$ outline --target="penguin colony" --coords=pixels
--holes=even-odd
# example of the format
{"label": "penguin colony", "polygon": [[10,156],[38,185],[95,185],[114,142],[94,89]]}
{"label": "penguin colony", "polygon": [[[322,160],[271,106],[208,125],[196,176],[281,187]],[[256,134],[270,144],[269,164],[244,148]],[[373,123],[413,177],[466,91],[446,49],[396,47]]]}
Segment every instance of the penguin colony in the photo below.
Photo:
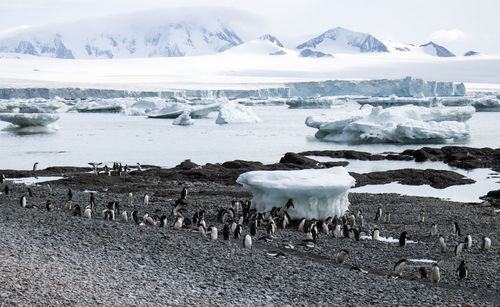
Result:
{"label": "penguin colony", "polygon": [[[146,193],[139,197],[129,192],[127,196],[127,202],[129,206],[134,204],[134,199],[141,199],[132,211],[121,210],[119,201],[111,200],[104,204],[98,202],[94,193],[88,193],[88,203],[83,202],[77,203],[73,200],[74,190],[68,189],[66,200],[47,199],[44,205],[29,203],[37,187],[26,188],[26,193],[13,195],[7,181],[2,176],[3,194],[12,199],[17,199],[21,208],[37,208],[49,211],[64,210],[71,216],[90,220],[101,219],[112,222],[131,223],[141,227],[157,227],[170,229],[176,231],[189,231],[211,240],[218,241],[241,240],[242,249],[253,249],[257,241],[259,248],[264,247],[264,256],[278,258],[285,257],[298,246],[307,249],[312,249],[323,240],[337,239],[342,240],[366,240],[381,241],[384,224],[388,224],[398,218],[389,212],[379,207],[368,215],[374,214],[374,219],[366,218],[359,209],[355,214],[347,210],[346,215],[330,217],[324,220],[307,220],[291,221],[288,211],[294,209],[293,200],[289,199],[285,204],[279,204],[268,212],[257,212],[253,209],[249,200],[235,200],[217,210],[216,217],[217,224],[207,225],[207,213],[203,210],[194,211],[190,208],[187,188],[183,188],[178,198],[166,210],[152,209],[151,194]],[[461,226],[457,221],[447,227],[443,224],[433,223],[426,222],[425,212],[421,211],[415,218],[423,231],[428,231],[428,237],[435,237],[436,253],[441,253],[451,258],[455,257],[457,264],[455,275],[458,280],[466,280],[470,274],[466,264],[467,253],[474,249],[479,249],[486,254],[493,246],[490,237],[462,233]],[[389,277],[396,278],[405,277],[405,271],[414,270],[412,277],[439,283],[442,279],[439,263],[435,262],[425,265],[413,263],[411,259],[394,259],[393,271],[387,273]],[[348,250],[339,248],[331,253],[332,265],[349,265],[351,269],[366,273],[371,272],[349,261],[351,256]],[[270,243],[276,245],[278,231],[288,228],[303,233],[303,240],[296,242],[283,239],[277,244],[279,248],[267,248]],[[405,248],[411,238],[411,234],[404,230],[400,234],[398,242],[393,248]],[[128,171],[128,167],[115,163],[111,172],[106,166],[104,173],[109,176],[113,171],[119,176]],[[95,175],[100,174],[97,164],[93,163]],[[138,163],[138,172],[143,170]],[[36,163],[32,170],[36,171]]]}

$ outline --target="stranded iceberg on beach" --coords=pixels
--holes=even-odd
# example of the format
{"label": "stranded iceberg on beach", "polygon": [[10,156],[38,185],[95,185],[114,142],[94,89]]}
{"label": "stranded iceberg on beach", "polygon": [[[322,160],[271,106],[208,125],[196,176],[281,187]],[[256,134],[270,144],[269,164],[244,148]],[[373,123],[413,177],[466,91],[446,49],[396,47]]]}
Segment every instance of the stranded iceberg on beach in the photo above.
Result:
{"label": "stranded iceberg on beach", "polygon": [[287,210],[291,218],[296,219],[304,218],[311,219],[323,219],[328,217],[339,216],[343,215],[349,207],[348,194],[348,190],[355,185],[355,179],[349,175],[345,168],[341,167],[335,167],[326,169],[312,169],[292,171],[252,171],[240,175],[236,181],[246,189],[252,192],[253,196],[252,203],[259,212],[268,212],[274,207],[284,207],[289,198],[293,200],[294,207]]}
{"label": "stranded iceberg on beach", "polygon": [[333,110],[329,113],[318,116],[308,116],[305,122],[307,126],[319,129],[315,135],[318,139],[335,142],[348,143],[428,143],[432,142],[443,143],[464,139],[468,137],[470,133],[469,127],[464,122],[471,118],[475,111],[474,107],[434,107],[430,108],[410,105],[386,108],[365,105],[361,108],[357,105],[351,105],[343,110]]}

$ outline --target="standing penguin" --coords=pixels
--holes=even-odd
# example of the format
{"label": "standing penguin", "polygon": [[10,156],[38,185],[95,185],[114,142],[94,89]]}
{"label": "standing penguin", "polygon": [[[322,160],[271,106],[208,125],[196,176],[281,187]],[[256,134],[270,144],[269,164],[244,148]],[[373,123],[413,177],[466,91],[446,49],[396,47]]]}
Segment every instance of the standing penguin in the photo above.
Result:
{"label": "standing penguin", "polygon": [[73,213],[72,215],[75,216],[81,216],[81,209],[79,205],[77,204],[74,206]]}
{"label": "standing penguin", "polygon": [[436,283],[438,283],[440,280],[440,272],[439,268],[438,263],[433,263],[432,266],[430,278],[431,282]]}
{"label": "standing penguin", "polygon": [[8,185],[5,185],[4,190],[4,194],[7,195],[9,194],[9,189]]}
{"label": "standing penguin", "polygon": [[143,202],[143,204],[144,206],[148,206],[149,204],[149,196],[146,192],[144,195]]}
{"label": "standing penguin", "polygon": [[243,247],[246,248],[251,249],[252,247],[252,239],[250,235],[248,234],[247,233],[244,237],[243,243]]}
{"label": "standing penguin", "polygon": [[52,211],[54,208],[54,206],[51,200],[47,200],[46,203],[46,207],[47,211]]}
{"label": "standing penguin", "polygon": [[485,236],[482,237],[482,242],[481,249],[487,251],[491,248],[491,239],[489,237]]}
{"label": "standing penguin", "polygon": [[256,236],[257,232],[257,219],[256,221],[255,219],[251,221],[250,230],[250,235],[252,236]]}
{"label": "standing penguin", "polygon": [[379,233],[380,235],[380,233],[378,228],[375,228],[372,232],[372,240],[375,241],[379,241],[380,239]]}
{"label": "standing penguin", "polygon": [[302,218],[299,223],[298,227],[298,231],[300,232],[304,232],[305,222],[306,224],[306,219],[304,218]]}
{"label": "standing penguin", "polygon": [[454,232],[454,234],[460,237],[462,235],[461,232],[458,222],[454,222],[453,228]]}
{"label": "standing penguin", "polygon": [[73,197],[73,193],[71,188],[69,188],[67,194],[67,200],[70,201],[71,201]]}
{"label": "standing penguin", "polygon": [[27,206],[27,199],[25,195],[23,195],[20,199],[20,203],[21,207],[26,208]]}
{"label": "standing penguin", "polygon": [[228,223],[225,223],[223,227],[223,239],[225,240],[229,240],[230,236],[230,228]]}
{"label": "standing penguin", "polygon": [[438,234],[437,225],[438,224],[434,223],[431,228],[430,235],[432,236],[436,236]]}
{"label": "standing penguin", "polygon": [[91,218],[92,213],[91,206],[87,206],[84,211],[83,217],[88,219],[92,219]]}
{"label": "standing penguin", "polygon": [[213,226],[210,226],[209,228],[210,232],[210,236],[212,240],[217,240],[218,236],[218,231],[217,227]]}
{"label": "standing penguin", "polygon": [[420,223],[424,223],[425,216],[425,212],[423,211],[424,210],[420,211],[418,219],[419,224]]}
{"label": "standing penguin", "polygon": [[469,234],[467,234],[465,239],[466,249],[469,250],[471,249],[472,245],[472,236]]}
{"label": "standing penguin", "polygon": [[181,230],[182,228],[184,218],[182,216],[178,216],[174,225],[173,229],[176,230]]}
{"label": "standing penguin", "polygon": [[439,237],[438,243],[439,241],[440,251],[443,253],[447,252],[446,251],[446,245],[444,237],[441,234]]}
{"label": "standing penguin", "polygon": [[34,194],[31,188],[29,187],[27,187],[28,194],[30,197],[34,197]]}
{"label": "standing penguin", "polygon": [[462,256],[462,252],[465,245],[465,243],[461,242],[463,243],[458,243],[455,247],[455,255],[458,257]]}
{"label": "standing penguin", "polygon": [[456,272],[459,279],[467,279],[468,275],[468,270],[465,264],[465,262],[466,261],[462,260]]}
{"label": "standing penguin", "polygon": [[409,238],[407,236],[407,231],[403,231],[400,236],[399,241],[399,245],[402,247],[406,245],[407,241]]}
{"label": "standing penguin", "polygon": [[377,222],[381,219],[382,215],[382,209],[380,206],[377,210],[375,217],[375,221]]}
{"label": "standing penguin", "polygon": [[121,211],[120,217],[120,221],[126,223],[128,220],[128,215],[126,210],[125,209],[122,213]]}
{"label": "standing penguin", "polygon": [[337,254],[336,261],[336,262],[340,264],[344,264],[347,257],[349,253],[347,250],[343,249]]}
{"label": "standing penguin", "polygon": [[184,187],[181,192],[181,197],[179,198],[183,199],[187,199],[187,196],[188,192],[187,188]]}
{"label": "standing penguin", "polygon": [[385,223],[388,224],[390,223],[391,215],[392,214],[388,211],[386,211],[385,218]]}
{"label": "standing penguin", "polygon": [[35,162],[33,166],[32,172],[33,171],[34,173],[37,169],[37,167],[39,163],[37,162]]}
{"label": "standing penguin", "polygon": [[131,192],[129,192],[127,200],[128,201],[128,205],[132,205],[134,197],[133,193]]}

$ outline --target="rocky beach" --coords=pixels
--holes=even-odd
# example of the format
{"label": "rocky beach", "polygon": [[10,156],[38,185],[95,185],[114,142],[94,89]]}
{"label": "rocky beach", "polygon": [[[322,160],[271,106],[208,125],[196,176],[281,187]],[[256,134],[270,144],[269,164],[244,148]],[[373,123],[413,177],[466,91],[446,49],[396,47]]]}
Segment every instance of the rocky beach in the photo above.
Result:
{"label": "rocky beach", "polygon": [[[367,234],[359,240],[320,233],[314,247],[300,246],[306,234],[298,231],[296,222],[284,229],[278,229],[271,242],[257,239],[267,234],[264,226],[259,226],[251,249],[243,248],[243,239],[222,240],[222,224],[216,217],[220,208],[230,209],[233,201],[250,200],[253,196],[234,181],[240,174],[252,170],[287,170],[338,166],[334,162],[321,163],[302,154],[288,153],[279,162],[271,165],[248,161],[232,161],[220,164],[198,165],[187,160],[170,170],[144,164],[141,171],[135,168],[121,174],[95,175],[91,168],[69,167],[52,167],[35,171],[0,170],[8,179],[37,176],[60,176],[58,180],[30,185],[33,196],[29,196],[26,184],[7,180],[1,184],[0,205],[0,306],[72,305],[169,306],[183,305],[244,306],[366,305],[379,306],[449,305],[454,306],[496,306],[500,304],[498,269],[500,251],[498,247],[500,222],[495,205],[495,193],[484,203],[458,203],[439,199],[385,194],[351,193],[349,210],[354,214],[360,210],[364,218],[364,225],[353,227]],[[464,167],[498,167],[497,150],[442,147],[439,152],[435,148],[376,157],[387,159],[435,159],[461,167],[459,161],[463,159]],[[352,174],[360,184],[400,181],[406,184],[433,184],[437,187],[471,183],[452,171],[414,170],[399,170],[372,174]],[[205,210],[206,224],[216,226],[220,235],[217,240],[201,236],[196,227],[173,230],[175,220],[172,211],[183,187],[189,190],[186,216],[191,218],[196,211]],[[104,220],[102,212],[109,201],[118,201],[122,210],[137,210],[140,218],[147,212],[167,216],[167,227],[137,225],[134,221],[125,222]],[[95,193],[96,209],[91,219],[73,215],[73,210],[65,210],[68,188],[73,191],[73,204],[85,208],[89,203],[90,191]],[[433,261],[439,264],[441,278],[438,284],[420,276],[419,268],[424,267],[428,275]],[[456,256],[454,249],[458,242],[463,242],[466,234],[471,234],[473,240],[471,248]],[[396,262],[403,258],[409,260],[401,278],[389,277]],[[438,236],[429,235],[434,222],[447,244],[446,253],[439,252]],[[355,159],[374,155],[346,151],[327,154]],[[462,258],[470,271],[467,279],[459,279],[456,273]],[[399,246],[397,238],[406,230],[411,241],[403,247]],[[484,235],[492,240],[492,248],[487,251],[481,249],[481,239]],[[385,214],[390,211],[390,221],[374,219],[379,206]],[[337,254],[345,248],[349,253],[344,265],[336,262]],[[396,239],[375,241],[370,236],[374,228],[380,229],[380,237]],[[281,257],[268,256],[266,252],[278,248],[285,254]],[[461,237],[453,233],[453,226],[456,221],[461,226]],[[289,240],[296,248],[286,250],[282,245],[283,240]],[[27,196],[27,209],[20,206],[20,197]],[[46,200],[52,200],[54,210],[46,210]],[[148,205],[143,205],[143,196],[147,193],[151,199]],[[419,222],[419,212],[425,212],[425,221]],[[249,225],[243,224],[243,235],[249,233]],[[128,202],[129,192],[134,195],[132,202]],[[9,194],[5,193],[4,186],[9,186]]]}

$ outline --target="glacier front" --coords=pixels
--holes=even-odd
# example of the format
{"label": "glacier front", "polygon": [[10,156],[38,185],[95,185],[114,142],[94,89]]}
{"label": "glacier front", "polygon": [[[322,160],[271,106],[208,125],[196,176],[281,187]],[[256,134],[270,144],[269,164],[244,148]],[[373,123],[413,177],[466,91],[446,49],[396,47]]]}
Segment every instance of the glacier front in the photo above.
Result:
{"label": "glacier front", "polygon": [[334,110],[330,113],[317,116],[309,116],[306,120],[306,125],[318,129],[315,136],[321,140],[344,143],[445,143],[467,138],[471,132],[465,121],[469,120],[475,111],[474,107],[469,106],[463,107],[444,107],[440,106],[431,108],[409,105],[386,108],[365,105],[361,108],[346,110]]}
{"label": "glacier front", "polygon": [[253,194],[252,203],[258,212],[268,212],[274,207],[284,207],[289,198],[293,200],[294,207],[287,210],[291,218],[296,219],[304,218],[311,219],[322,219],[335,216],[342,216],[349,207],[348,194],[349,189],[355,185],[355,179],[351,177],[345,168],[341,167],[334,167],[325,169],[315,169],[284,171],[252,171],[240,175],[236,181]]}

